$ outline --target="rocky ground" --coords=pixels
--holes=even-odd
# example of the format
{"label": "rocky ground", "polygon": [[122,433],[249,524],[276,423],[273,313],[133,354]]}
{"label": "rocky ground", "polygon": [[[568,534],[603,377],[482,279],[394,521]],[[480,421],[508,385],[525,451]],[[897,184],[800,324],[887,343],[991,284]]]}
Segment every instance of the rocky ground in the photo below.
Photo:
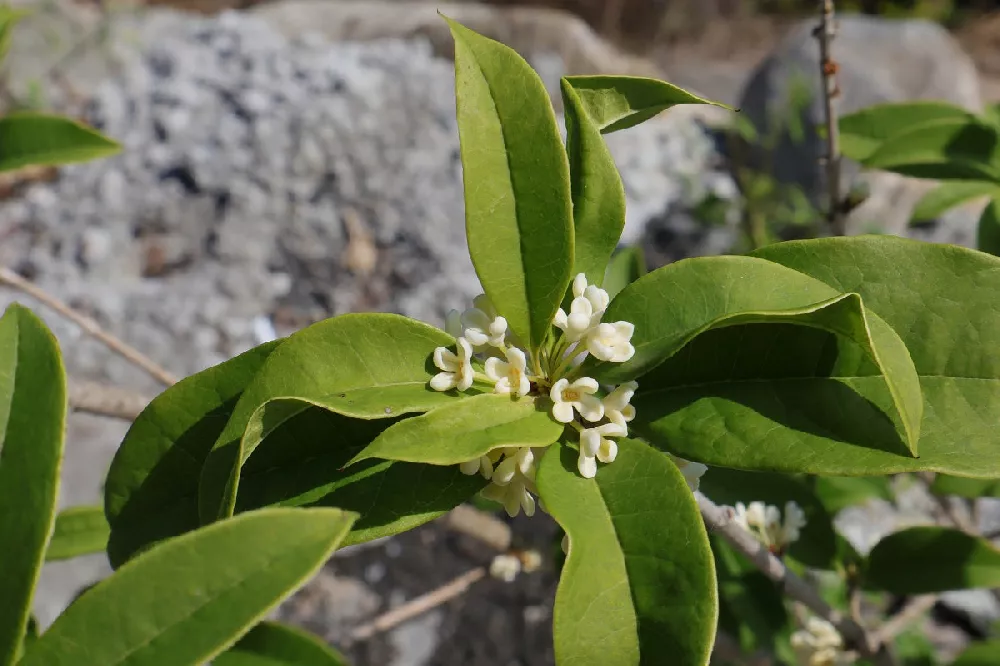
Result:
{"label": "rocky ground", "polygon": [[[479,289],[466,253],[451,62],[436,56],[425,39],[387,39],[364,43],[331,43],[322,35],[287,35],[256,16],[232,13],[202,19],[161,10],[117,15],[101,45],[74,52],[70,35],[93,18],[37,16],[13,45],[14,82],[23,91],[38,74],[67,70],[71,85],[47,88],[56,107],[73,108],[126,146],[120,157],[64,169],[56,181],[30,186],[0,203],[0,264],[8,265],[97,319],[103,325],[179,375],[188,374],[328,315],[360,310],[394,311],[439,324],[448,308],[462,307]],[[723,118],[675,112],[609,139],[626,187],[629,209],[625,241],[643,244],[653,264],[730,249],[741,203],[709,127]],[[549,559],[540,571],[508,584],[492,580],[479,583],[462,597],[383,635],[346,649],[358,664],[538,665],[551,663],[549,626],[555,578]],[[339,554],[317,579],[280,609],[279,613],[342,646],[355,625],[491,559],[492,550],[436,523],[396,538]],[[98,502],[104,471],[127,427],[121,422],[75,413],[69,423],[62,506]],[[37,308],[59,337],[71,375],[153,395],[159,386],[49,311],[19,294],[0,290],[0,308],[15,299]],[[670,79],[731,103],[754,61],[684,61],[676,50],[658,56]],[[102,556],[46,566],[36,611],[43,625],[49,623],[80,587],[108,573]],[[926,519],[926,511],[900,515],[889,507],[872,505],[842,519],[843,528],[861,547],[898,524]],[[557,528],[544,516],[513,521],[516,541],[550,553]],[[553,90],[565,66],[556,53],[526,53]],[[711,195],[724,202],[723,225],[709,228],[697,218],[698,204]],[[63,34],[63,59],[51,57],[51,34]]]}

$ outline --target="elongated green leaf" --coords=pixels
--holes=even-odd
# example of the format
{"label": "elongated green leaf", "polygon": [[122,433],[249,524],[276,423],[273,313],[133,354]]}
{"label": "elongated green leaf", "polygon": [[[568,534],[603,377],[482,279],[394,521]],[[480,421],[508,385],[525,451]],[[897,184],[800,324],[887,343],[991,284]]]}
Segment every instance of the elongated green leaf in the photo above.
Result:
{"label": "elongated green leaf", "polygon": [[352,419],[311,405],[275,429],[254,451],[243,466],[235,511],[242,512],[270,505],[299,506],[332,506],[358,512],[360,516],[342,543],[349,545],[406,531],[437,517],[465,501],[486,484],[480,476],[464,476],[457,466],[442,466],[375,460],[365,461],[345,469],[348,462],[394,421]]}
{"label": "elongated green leaf", "polygon": [[437,371],[432,360],[434,348],[455,345],[453,337],[431,326],[395,314],[349,314],[332,318],[300,330],[287,338],[268,359],[243,393],[207,459],[201,475],[199,495],[200,516],[203,523],[232,514],[242,465],[260,442],[289,418],[313,405],[352,417],[366,419],[395,418],[406,413],[421,412],[468,397],[455,391],[439,392],[429,389],[429,381]]}
{"label": "elongated green leaf", "polygon": [[781,474],[750,472],[715,467],[701,479],[700,491],[720,504],[735,505],[737,501],[748,504],[754,500],[777,506],[784,514],[786,501],[794,501],[804,510],[807,522],[801,533],[800,539],[791,546],[789,555],[804,564],[818,568],[833,568],[836,560],[836,538],[831,518],[814,493],[800,480]]}
{"label": "elongated green leaf", "polygon": [[973,499],[981,497],[1000,497],[1000,480],[994,479],[983,479],[967,478],[938,474],[931,485],[931,491],[939,495],[953,495]]}
{"label": "elongated green leaf", "polygon": [[86,161],[115,154],[121,150],[121,146],[92,129],[67,118],[28,112],[19,112],[0,117],[0,172],[32,165],[55,165]]}
{"label": "elongated green leaf", "polygon": [[920,594],[962,589],[1000,587],[1000,551],[984,539],[967,534],[959,530],[936,527],[913,527],[889,535],[876,544],[869,555],[863,581],[867,587],[902,594]]}
{"label": "elongated green leaf", "polygon": [[347,666],[347,662],[343,657],[317,637],[300,629],[276,622],[261,622],[231,648],[217,657],[213,662],[213,666]]}
{"label": "elongated green leaf", "polygon": [[0,544],[7,544],[0,551],[0,647],[0,666],[13,664],[27,627],[33,594],[54,523],[62,457],[66,404],[65,376],[56,340],[41,321],[27,309],[16,304],[9,307],[0,320]]}
{"label": "elongated green leaf", "polygon": [[887,501],[893,501],[893,496],[888,477],[846,477],[822,476],[814,479],[814,491],[828,512],[832,515],[849,506],[861,504],[870,499],[881,499]]}
{"label": "elongated green leaf", "polygon": [[992,199],[983,211],[980,217],[977,229],[977,248],[982,251],[987,252],[996,256],[1000,255],[1000,199]]}
{"label": "elongated green leaf", "polygon": [[111,529],[107,552],[112,565],[117,567],[139,550],[155,542],[196,529],[200,525],[197,508],[197,491],[202,466],[218,435],[222,431],[240,396],[257,371],[281,341],[275,341],[255,348],[235,358],[184,379],[162,393],[147,406],[131,426],[113,460],[105,484],[105,513]]}
{"label": "elongated green leaf", "polygon": [[[711,452],[705,449],[705,440],[698,437],[670,444],[678,455],[700,451],[694,458],[706,463],[747,468],[806,471],[825,474],[874,475],[921,469],[977,478],[1000,478],[1000,443],[995,425],[1000,419],[1000,311],[994,306],[1000,289],[1000,258],[954,246],[930,244],[885,235],[790,242],[772,245],[754,253],[818,278],[836,289],[860,293],[868,309],[883,318],[904,340],[919,375],[925,403],[918,462],[879,452],[885,428],[867,419],[869,447],[825,447],[808,465],[803,458],[791,463],[798,456],[754,451],[754,444],[712,439]],[[874,377],[860,377],[843,382],[870,402],[886,404],[885,391]],[[770,425],[745,409],[748,420],[740,423],[745,435]],[[859,406],[858,428],[863,421],[864,404],[852,399],[850,403]],[[808,430],[825,421],[820,413],[812,425],[803,424]],[[840,388],[828,397],[835,400]]]}
{"label": "elongated green leaf", "polygon": [[693,497],[678,469],[666,457],[638,440],[620,440],[617,461],[600,469],[595,479],[585,479],[577,473],[577,451],[560,442],[547,449],[537,472],[537,485],[546,508],[569,535],[569,550],[556,595],[553,623],[556,662],[562,664],[612,666],[638,664],[670,664],[674,666],[702,666],[707,663],[714,637],[718,608],[715,573],[708,539]]}
{"label": "elongated green leaf", "polygon": [[915,101],[911,102],[883,104],[866,108],[840,118],[839,127],[842,154],[850,158],[862,162],[868,158],[887,140],[929,122],[941,120],[971,120],[975,117],[967,110],[947,103],[932,101]]}
{"label": "elongated green leaf", "polygon": [[574,252],[573,275],[585,272],[589,284],[602,284],[608,262],[620,238],[625,222],[625,194],[623,185],[614,160],[596,124],[590,117],[569,79],[563,78],[561,84],[567,134],[566,150],[569,162],[573,208],[574,236]]}
{"label": "elongated green leaf", "polygon": [[972,199],[988,195],[994,197],[1000,196],[1000,187],[997,183],[986,181],[946,181],[927,193],[916,206],[912,215],[912,221],[925,221],[934,220],[950,209]]}
{"label": "elongated green leaf", "polygon": [[549,402],[529,399],[513,400],[507,395],[486,394],[477,396],[436,409],[423,415],[398,422],[386,430],[352,460],[350,464],[372,458],[449,465],[476,459],[494,449],[505,447],[544,447],[556,441],[566,427],[552,418],[548,411]]}
{"label": "elongated green leaf", "polygon": [[571,76],[564,79],[575,91],[587,113],[602,133],[610,133],[637,125],[674,106],[682,104],[706,104],[729,108],[725,105],[699,97],[664,81],[642,77],[601,75],[597,76]]}
{"label": "elongated green leaf", "polygon": [[[635,356],[624,364],[586,362],[596,377],[612,383],[643,376],[694,338],[713,328],[752,323],[792,323],[828,331],[859,344],[879,367],[891,394],[893,407],[901,417],[903,439],[909,452],[916,454],[922,406],[918,380],[905,345],[886,323],[865,309],[857,294],[842,294],[817,280],[749,257],[705,257],[677,262],[646,275],[625,289],[613,300],[603,320],[608,321],[625,320],[635,324]],[[650,393],[659,389],[671,394],[663,399],[676,400],[681,385],[672,371],[644,377],[640,384],[642,405],[659,400]],[[700,391],[709,377],[702,378],[694,368],[686,374],[685,385]],[[770,374],[768,380],[781,380],[782,374]],[[801,372],[791,365],[785,372]],[[816,364],[803,366],[812,370]]]}
{"label": "elongated green leaf", "polygon": [[994,666],[1000,662],[1000,640],[993,640],[980,643],[974,643],[963,652],[959,656],[952,664],[952,666]]}
{"label": "elongated green leaf", "polygon": [[77,599],[27,651],[19,666],[196,666],[209,660],[232,643],[280,601],[295,590],[323,565],[352,524],[356,515],[334,509],[265,509],[218,523],[153,546]]}
{"label": "elongated green leaf", "polygon": [[59,513],[56,518],[54,531],[46,553],[46,561],[53,561],[106,551],[110,530],[102,506],[79,506],[67,509]]}
{"label": "elongated green leaf", "polygon": [[959,118],[949,118],[921,124],[901,133],[895,134],[881,145],[861,163],[866,167],[891,171],[909,176],[942,180],[981,180],[1000,181],[1000,128],[973,119]]}
{"label": "elongated green leaf", "polygon": [[613,255],[607,267],[604,279],[603,287],[612,299],[627,286],[647,273],[644,255],[641,246],[636,246],[621,249]]}
{"label": "elongated green leaf", "polygon": [[531,68],[515,51],[447,19],[455,42],[456,99],[464,182],[467,235],[470,255],[484,290],[514,333],[534,350],[541,344],[570,282],[574,250],[572,202],[568,162],[545,86]]}

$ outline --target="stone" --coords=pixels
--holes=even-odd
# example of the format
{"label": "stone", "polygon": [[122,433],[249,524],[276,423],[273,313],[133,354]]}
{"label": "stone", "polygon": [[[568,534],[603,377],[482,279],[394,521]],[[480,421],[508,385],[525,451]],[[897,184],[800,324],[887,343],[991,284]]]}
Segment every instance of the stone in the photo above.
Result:
{"label": "stone", "polygon": [[[982,106],[978,73],[972,60],[942,26],[925,20],[893,20],[867,16],[840,16],[831,54],[838,65],[839,113],[846,114],[880,103],[920,100],[942,100],[977,112]],[[759,169],[768,159],[778,182],[799,185],[815,205],[825,210],[825,178],[820,162],[826,147],[815,129],[824,123],[818,44],[812,33],[818,21],[810,19],[797,24],[756,69],[742,91],[739,108],[761,136],[766,136],[770,127],[776,127],[780,138],[769,159],[762,150],[754,151],[749,163]],[[885,233],[904,234],[913,207],[931,184],[890,174],[870,173],[859,177],[870,186],[871,197],[849,217],[849,232],[866,232],[873,221]],[[804,103],[799,114],[803,131],[802,141],[795,141],[785,125],[777,120],[789,112],[790,103],[799,97]],[[861,171],[857,164],[844,159],[841,178],[844,193]]]}

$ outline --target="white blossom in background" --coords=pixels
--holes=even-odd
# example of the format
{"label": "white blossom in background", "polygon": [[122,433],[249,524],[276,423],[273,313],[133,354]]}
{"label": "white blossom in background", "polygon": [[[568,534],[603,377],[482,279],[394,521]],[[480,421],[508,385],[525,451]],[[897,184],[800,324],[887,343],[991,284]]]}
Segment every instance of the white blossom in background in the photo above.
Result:
{"label": "white blossom in background", "polygon": [[755,501],[747,505],[736,503],[734,521],[750,532],[773,553],[779,554],[784,552],[790,545],[799,539],[801,530],[807,523],[804,511],[793,501],[788,501],[785,506],[784,517],[778,507]]}
{"label": "white blossom in background", "polygon": [[490,576],[508,583],[513,582],[522,569],[522,565],[521,561],[517,556],[510,554],[501,554],[494,557],[490,565],[489,570]]}
{"label": "white blossom in background", "polygon": [[833,625],[823,619],[813,616],[808,619],[805,629],[794,632],[789,640],[799,666],[850,666],[855,663],[855,658],[844,650],[844,643],[841,636]]}
{"label": "white blossom in background", "polygon": [[685,459],[670,454],[670,457],[677,466],[692,492],[697,491],[700,485],[700,478],[704,475],[708,468],[704,464],[685,460]]}

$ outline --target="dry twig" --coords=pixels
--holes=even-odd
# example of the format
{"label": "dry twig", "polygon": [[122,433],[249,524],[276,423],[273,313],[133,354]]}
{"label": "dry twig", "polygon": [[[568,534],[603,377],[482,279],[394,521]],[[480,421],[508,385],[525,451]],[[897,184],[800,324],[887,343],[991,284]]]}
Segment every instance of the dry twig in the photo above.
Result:
{"label": "dry twig", "polygon": [[68,383],[68,394],[70,407],[75,410],[130,421],[134,421],[142,411],[149,403],[151,399],[133,391],[105,385],[93,382],[76,380],[71,379]]}
{"label": "dry twig", "polygon": [[915,596],[894,616],[884,623],[874,634],[875,641],[880,645],[889,644],[903,631],[911,624],[916,621],[934,606],[938,599],[938,595],[932,594]]}
{"label": "dry twig", "polygon": [[823,94],[826,134],[826,154],[824,158],[827,176],[828,211],[827,213],[831,231],[835,235],[844,235],[846,231],[841,201],[839,131],[836,99],[840,94],[836,77],[838,67],[831,54],[831,45],[836,32],[833,0],[821,0],[821,22],[814,32],[819,43],[821,76],[823,83]]}

